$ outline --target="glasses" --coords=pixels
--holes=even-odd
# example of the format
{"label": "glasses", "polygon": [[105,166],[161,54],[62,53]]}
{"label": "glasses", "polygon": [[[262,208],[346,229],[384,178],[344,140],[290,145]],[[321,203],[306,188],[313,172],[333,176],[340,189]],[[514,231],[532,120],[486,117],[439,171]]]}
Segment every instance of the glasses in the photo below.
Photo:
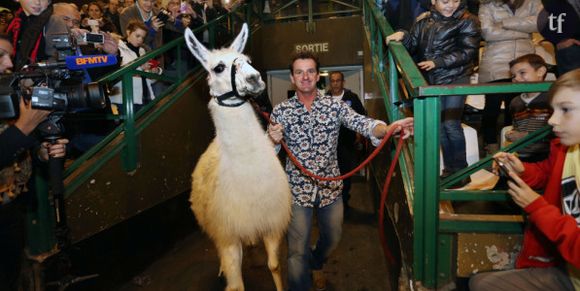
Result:
{"label": "glasses", "polygon": [[65,22],[73,24],[75,26],[80,26],[80,21],[76,19],[73,19],[67,16],[63,16],[63,19]]}
{"label": "glasses", "polygon": [[301,70],[294,70],[293,74],[297,76],[303,76],[304,74],[308,74],[306,75],[310,76],[314,75],[318,73],[316,69],[309,69],[305,71]]}

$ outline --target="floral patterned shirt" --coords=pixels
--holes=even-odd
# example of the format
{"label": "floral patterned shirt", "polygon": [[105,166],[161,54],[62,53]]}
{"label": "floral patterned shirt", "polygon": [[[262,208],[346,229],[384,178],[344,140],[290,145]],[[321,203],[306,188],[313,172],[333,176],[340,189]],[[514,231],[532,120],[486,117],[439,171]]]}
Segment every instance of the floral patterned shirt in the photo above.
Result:
{"label": "floral patterned shirt", "polygon": [[[283,126],[285,140],[291,152],[304,167],[313,173],[325,177],[334,177],[340,175],[337,158],[337,147],[339,132],[341,125],[359,133],[372,140],[373,144],[377,144],[381,141],[372,135],[372,129],[381,122],[356,113],[343,101],[319,94],[312,104],[310,113],[306,108],[295,96],[276,106],[271,115],[272,121]],[[343,185],[342,180],[332,181],[321,181],[309,177],[294,165],[291,160],[287,158],[286,171],[288,176],[294,204],[304,207],[322,207],[332,204],[341,194]]]}

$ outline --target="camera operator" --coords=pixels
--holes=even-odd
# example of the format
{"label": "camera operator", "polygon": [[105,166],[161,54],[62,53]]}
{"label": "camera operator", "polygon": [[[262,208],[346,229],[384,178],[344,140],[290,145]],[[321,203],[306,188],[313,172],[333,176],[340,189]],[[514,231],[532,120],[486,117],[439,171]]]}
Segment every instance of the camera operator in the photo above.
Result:
{"label": "camera operator", "polygon": [[[32,170],[32,159],[46,161],[50,157],[64,157],[67,139],[59,139],[55,144],[43,143],[38,146],[38,141],[30,135],[38,125],[49,116],[50,111],[32,109],[30,103],[26,103],[21,97],[19,106],[20,112],[19,117],[15,120],[0,120],[0,265],[0,290],[18,290],[18,280],[20,272],[20,265],[26,232],[24,218],[26,204],[28,199],[32,198],[27,193],[33,193],[34,188],[30,181]],[[12,68],[12,62],[8,56],[13,53],[13,47],[8,39],[0,37],[0,73],[5,73]]]}

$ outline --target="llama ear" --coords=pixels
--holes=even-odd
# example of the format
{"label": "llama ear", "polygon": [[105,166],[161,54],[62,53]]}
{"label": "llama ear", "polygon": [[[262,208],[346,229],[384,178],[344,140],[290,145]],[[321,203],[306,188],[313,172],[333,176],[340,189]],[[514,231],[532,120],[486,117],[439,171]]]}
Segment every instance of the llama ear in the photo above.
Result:
{"label": "llama ear", "polygon": [[230,46],[230,48],[238,52],[238,53],[242,53],[246,44],[248,37],[248,27],[246,23],[244,23],[240,32],[236,38]]}
{"label": "llama ear", "polygon": [[191,28],[186,28],[184,36],[188,47],[194,56],[194,57],[198,59],[205,69],[209,71],[207,63],[208,54],[209,52],[208,51],[203,44],[199,42],[193,33],[190,29]]}

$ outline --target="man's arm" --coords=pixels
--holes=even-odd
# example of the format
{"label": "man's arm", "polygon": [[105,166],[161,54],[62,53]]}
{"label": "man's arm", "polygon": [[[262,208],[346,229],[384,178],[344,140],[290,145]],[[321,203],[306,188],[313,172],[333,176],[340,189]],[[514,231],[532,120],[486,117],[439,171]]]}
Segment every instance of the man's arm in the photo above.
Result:
{"label": "man's arm", "polygon": [[28,135],[50,114],[50,111],[33,109],[32,108],[30,103],[26,104],[21,97],[19,106],[20,110],[20,113],[19,117],[13,126],[8,127],[5,131],[0,134],[0,169],[10,164],[23,152],[30,149],[36,144],[36,140]]}

